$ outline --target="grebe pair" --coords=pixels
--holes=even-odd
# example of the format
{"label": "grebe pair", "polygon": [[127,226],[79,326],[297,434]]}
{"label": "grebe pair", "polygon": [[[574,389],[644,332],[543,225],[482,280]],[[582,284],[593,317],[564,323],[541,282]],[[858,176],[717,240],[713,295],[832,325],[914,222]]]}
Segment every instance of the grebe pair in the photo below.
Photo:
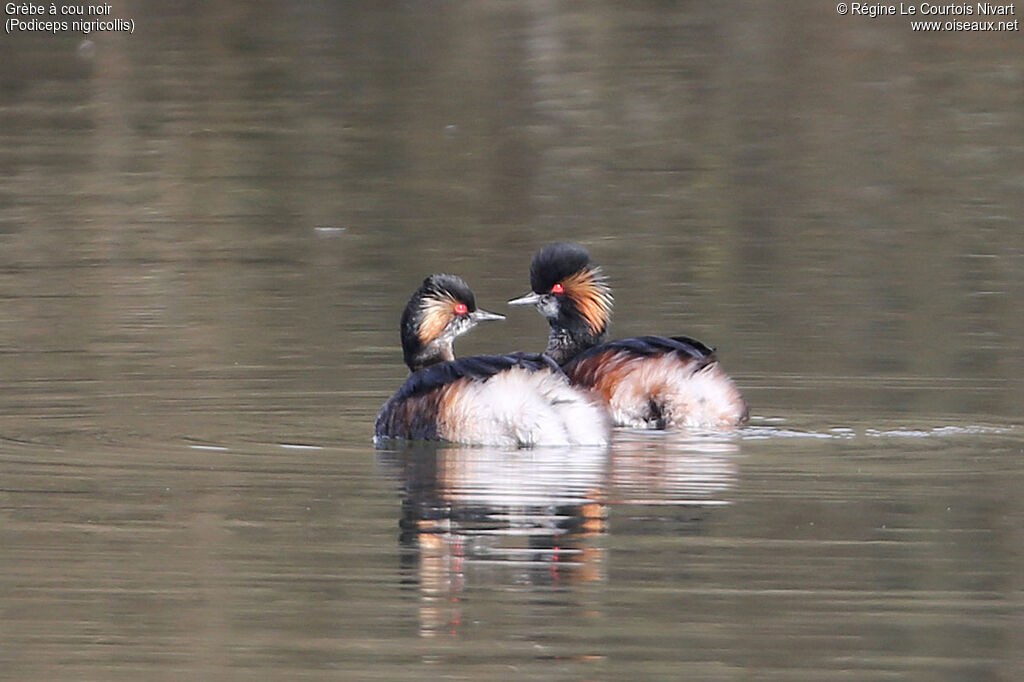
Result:
{"label": "grebe pair", "polygon": [[499,320],[505,317],[476,308],[474,295],[463,279],[453,275],[437,274],[427,277],[410,300],[401,318],[401,339],[405,361],[412,373],[400,389],[384,404],[376,419],[375,439],[440,440],[470,444],[515,447],[542,445],[605,445],[609,439],[610,421],[602,407],[587,393],[570,385],[564,373],[550,357],[536,352],[454,359],[453,341],[483,321]]}
{"label": "grebe pair", "polygon": [[413,373],[376,416],[375,438],[425,439],[503,446],[605,444],[609,437],[609,418],[618,427],[716,429],[738,426],[747,420],[747,406],[731,379],[722,371],[712,349],[690,338],[648,336],[605,342],[613,297],[599,266],[591,265],[587,251],[574,244],[552,244],[538,251],[530,265],[531,292],[508,303],[512,305],[533,305],[548,320],[551,330],[545,352],[454,359],[453,340],[482,321],[505,318],[476,308],[472,291],[461,278],[450,275],[431,275],[415,293],[403,313],[401,327],[404,360]]}

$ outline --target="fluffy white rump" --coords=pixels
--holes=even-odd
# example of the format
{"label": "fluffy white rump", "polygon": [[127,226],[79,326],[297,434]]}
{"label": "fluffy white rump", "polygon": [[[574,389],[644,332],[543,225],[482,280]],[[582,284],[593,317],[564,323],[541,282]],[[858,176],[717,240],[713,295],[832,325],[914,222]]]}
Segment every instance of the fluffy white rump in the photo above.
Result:
{"label": "fluffy white rump", "polygon": [[570,386],[564,378],[548,371],[531,372],[520,368],[513,368],[482,381],[472,381],[461,385],[453,392],[441,416],[442,435],[447,439],[464,443],[510,447],[590,445],[606,445],[609,438],[610,423],[606,411],[584,391]]}
{"label": "fluffy white rump", "polygon": [[650,428],[649,418],[652,403],[657,405],[667,428],[692,429],[720,429],[734,426],[742,420],[746,407],[741,394],[731,380],[719,367],[717,363],[696,372],[690,366],[682,364],[669,354],[639,362],[619,381],[609,402],[609,409],[616,425],[637,428]]}

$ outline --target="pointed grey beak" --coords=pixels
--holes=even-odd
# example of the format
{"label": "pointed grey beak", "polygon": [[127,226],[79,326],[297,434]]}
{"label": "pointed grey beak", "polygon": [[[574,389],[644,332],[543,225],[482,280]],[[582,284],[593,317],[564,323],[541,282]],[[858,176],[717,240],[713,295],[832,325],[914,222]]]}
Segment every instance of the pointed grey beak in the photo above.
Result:
{"label": "pointed grey beak", "polygon": [[514,306],[537,305],[541,299],[541,295],[532,291],[522,296],[508,301],[508,305]]}
{"label": "pointed grey beak", "polygon": [[506,319],[505,316],[498,314],[489,312],[482,309],[478,309],[469,314],[469,317],[475,322],[479,322],[497,320],[502,320]]}

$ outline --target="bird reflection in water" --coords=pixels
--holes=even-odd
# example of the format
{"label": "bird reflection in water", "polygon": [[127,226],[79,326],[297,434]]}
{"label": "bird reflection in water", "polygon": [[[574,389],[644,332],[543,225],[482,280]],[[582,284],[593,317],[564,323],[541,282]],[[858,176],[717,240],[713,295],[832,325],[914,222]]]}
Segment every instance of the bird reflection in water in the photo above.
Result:
{"label": "bird reflection in water", "polygon": [[620,532],[627,535],[650,523],[679,524],[673,535],[705,533],[711,512],[728,504],[727,493],[736,485],[739,445],[728,437],[692,437],[677,433],[618,431],[611,448],[541,448],[513,450],[420,443],[378,453],[401,479],[403,490],[400,530],[404,573],[417,592],[422,636],[459,635],[463,628],[464,596],[469,589],[486,587],[561,594],[570,610],[589,613],[598,607],[579,592],[583,586],[605,580],[609,560],[601,536],[608,532],[609,509],[614,508]]}
{"label": "bird reflection in water", "polygon": [[411,444],[407,448],[380,453],[400,469],[404,490],[400,525],[404,559],[420,590],[421,633],[425,635],[457,634],[462,621],[461,598],[466,585],[523,585],[540,589],[562,588],[601,580],[604,575],[603,548],[593,540],[605,530],[607,513],[602,487],[607,479],[608,449],[603,447],[503,449],[422,444]]}
{"label": "bird reflection in water", "polygon": [[726,493],[735,486],[738,475],[739,444],[732,436],[717,434],[707,434],[696,436],[682,432],[618,431],[616,435],[611,458],[610,477],[606,495],[610,505],[660,505],[692,508],[698,512],[729,504]]}

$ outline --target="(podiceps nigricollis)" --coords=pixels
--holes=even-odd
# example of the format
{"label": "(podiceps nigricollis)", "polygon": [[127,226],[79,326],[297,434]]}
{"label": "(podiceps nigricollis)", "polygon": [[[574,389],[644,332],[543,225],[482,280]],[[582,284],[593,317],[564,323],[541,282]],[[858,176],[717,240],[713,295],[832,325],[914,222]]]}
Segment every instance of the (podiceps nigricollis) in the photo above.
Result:
{"label": "(podiceps nigricollis)", "polygon": [[599,267],[591,264],[587,251],[575,244],[557,243],[545,247],[536,253],[530,266],[531,292],[511,301],[509,305],[532,305],[547,318],[551,328],[546,351],[562,368],[574,384],[593,390],[603,398],[616,425],[637,428],[677,428],[716,429],[732,427],[745,423],[748,417],[747,405],[733,382],[721,369],[713,350],[696,340],[685,337],[646,336],[606,342],[613,299],[610,289]]}
{"label": "(podiceps nigricollis)", "polygon": [[386,402],[376,417],[375,440],[379,443],[382,439],[439,440],[468,444],[519,447],[537,445],[604,445],[608,440],[610,424],[604,409],[586,392],[572,386],[559,366],[544,354],[524,353],[454,359],[453,341],[482,321],[505,319],[500,315],[477,309],[473,293],[461,277],[439,273],[426,278],[407,305],[401,319],[401,338],[405,362],[412,372],[400,389]]}

